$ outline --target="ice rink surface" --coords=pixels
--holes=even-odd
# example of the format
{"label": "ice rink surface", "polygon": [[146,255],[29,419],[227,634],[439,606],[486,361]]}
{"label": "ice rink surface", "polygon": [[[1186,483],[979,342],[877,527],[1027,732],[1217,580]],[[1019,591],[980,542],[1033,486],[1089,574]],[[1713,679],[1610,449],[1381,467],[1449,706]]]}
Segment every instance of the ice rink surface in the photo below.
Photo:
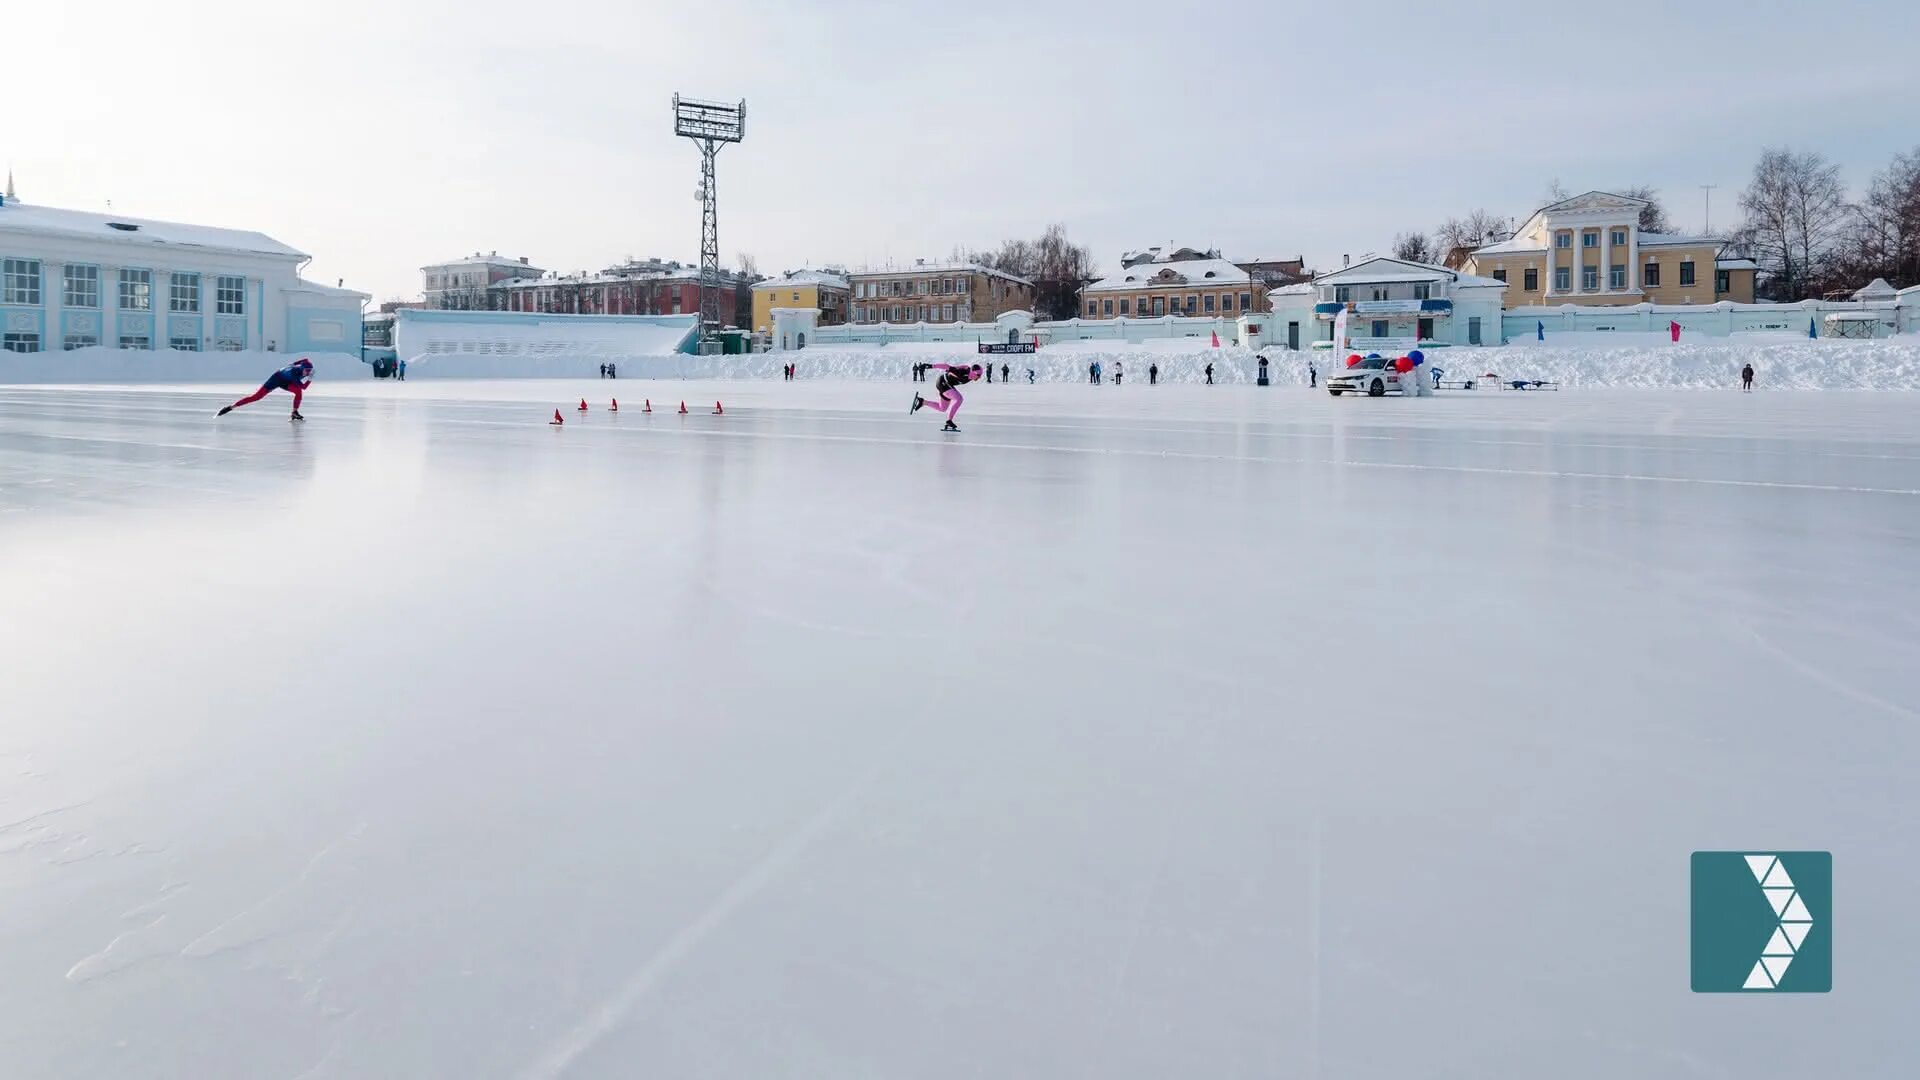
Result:
{"label": "ice rink surface", "polygon": [[[1577,392],[1336,401],[1298,387],[970,387],[957,438],[906,412],[908,383],[587,383],[317,385],[295,426],[283,394],[216,422],[211,411],[243,389],[0,388],[0,1055],[6,1077],[1909,1077],[1919,1054],[1920,916],[1920,395]],[[1834,851],[1834,992],[1824,995],[1693,995],[1688,988],[1688,853],[1715,848]]]}

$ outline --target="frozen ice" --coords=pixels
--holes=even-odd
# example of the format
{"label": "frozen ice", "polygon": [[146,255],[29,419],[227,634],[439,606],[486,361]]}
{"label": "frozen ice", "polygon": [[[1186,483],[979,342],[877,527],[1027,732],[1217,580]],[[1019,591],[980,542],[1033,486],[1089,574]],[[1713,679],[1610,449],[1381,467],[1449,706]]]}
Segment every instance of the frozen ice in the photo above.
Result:
{"label": "frozen ice", "polygon": [[[1920,396],[1886,393],[1584,391],[1339,401],[1292,386],[970,386],[956,437],[908,410],[907,381],[318,382],[295,425],[280,394],[216,421],[212,410],[248,387],[0,387],[0,1070],[10,1077],[1905,1076],[1920,1053],[1912,1012],[1920,810]],[[1689,993],[1687,877],[1691,850],[1835,852],[1835,992],[1786,1001]]]}

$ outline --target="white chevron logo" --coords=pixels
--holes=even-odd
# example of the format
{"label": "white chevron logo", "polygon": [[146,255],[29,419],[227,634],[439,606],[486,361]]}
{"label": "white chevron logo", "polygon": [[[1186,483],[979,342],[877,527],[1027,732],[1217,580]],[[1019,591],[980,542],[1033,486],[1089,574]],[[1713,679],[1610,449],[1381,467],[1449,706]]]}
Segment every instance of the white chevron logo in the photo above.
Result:
{"label": "white chevron logo", "polygon": [[1774,990],[1813,926],[1812,916],[1798,894],[1794,884],[1777,856],[1768,853],[1743,856],[1776,916],[1777,924],[1761,956],[1743,986],[1750,990]]}

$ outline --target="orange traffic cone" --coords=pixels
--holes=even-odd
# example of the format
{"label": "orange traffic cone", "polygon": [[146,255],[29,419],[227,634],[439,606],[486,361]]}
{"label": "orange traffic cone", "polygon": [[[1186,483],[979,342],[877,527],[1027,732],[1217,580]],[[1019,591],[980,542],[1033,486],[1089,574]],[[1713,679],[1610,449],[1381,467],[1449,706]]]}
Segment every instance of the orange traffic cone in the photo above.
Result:
{"label": "orange traffic cone", "polygon": [[680,415],[687,415],[688,413],[684,399],[681,403],[678,411]]}
{"label": "orange traffic cone", "polygon": [[643,399],[643,413],[651,413],[650,399]]}
{"label": "orange traffic cone", "polygon": [[553,418],[550,422],[550,426],[564,425],[564,420],[559,409],[555,409]]}
{"label": "orange traffic cone", "polygon": [[610,411],[617,412],[619,409],[617,398],[611,400]]}
{"label": "orange traffic cone", "polygon": [[720,402],[721,401],[716,400],[715,406],[713,411],[713,415],[724,415],[724,411]]}
{"label": "orange traffic cone", "polygon": [[578,411],[583,412],[588,411],[588,404],[584,398],[579,402]]}

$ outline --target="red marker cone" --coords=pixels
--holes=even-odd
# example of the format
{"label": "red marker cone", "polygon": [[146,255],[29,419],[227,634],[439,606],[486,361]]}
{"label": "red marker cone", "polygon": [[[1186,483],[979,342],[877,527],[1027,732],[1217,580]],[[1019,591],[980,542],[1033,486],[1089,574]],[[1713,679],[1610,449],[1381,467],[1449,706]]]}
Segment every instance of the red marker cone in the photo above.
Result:
{"label": "red marker cone", "polygon": [[643,399],[643,413],[651,413],[650,399]]}
{"label": "red marker cone", "polygon": [[713,411],[713,415],[725,415],[720,401],[716,400],[715,406]]}
{"label": "red marker cone", "polygon": [[617,398],[611,400],[610,411],[617,412],[619,409]]}
{"label": "red marker cone", "polygon": [[577,410],[583,412],[588,411],[588,405],[585,399],[582,398]]}
{"label": "red marker cone", "polygon": [[559,409],[555,409],[553,418],[550,422],[550,426],[564,425],[564,420]]}
{"label": "red marker cone", "polygon": [[687,415],[688,413],[684,399],[681,403],[678,411],[680,415]]}

